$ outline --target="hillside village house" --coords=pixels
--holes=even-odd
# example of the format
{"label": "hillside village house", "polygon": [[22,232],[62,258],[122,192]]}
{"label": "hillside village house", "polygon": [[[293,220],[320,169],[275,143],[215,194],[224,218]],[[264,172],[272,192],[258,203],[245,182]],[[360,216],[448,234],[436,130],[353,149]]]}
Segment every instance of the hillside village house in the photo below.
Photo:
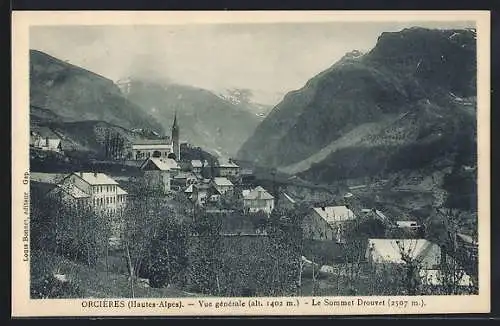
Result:
{"label": "hillside village house", "polygon": [[314,207],[311,212],[303,220],[302,225],[304,233],[307,238],[318,240],[333,240],[337,242],[343,242],[345,239],[345,232],[348,226],[356,220],[356,216],[348,206],[323,206],[321,207]]}
{"label": "hillside village house", "polygon": [[184,192],[192,202],[200,206],[203,206],[211,202],[217,202],[219,199],[221,194],[214,186],[211,182],[204,182],[202,183],[189,185],[187,189]]}
{"label": "hillside village house", "polygon": [[52,131],[49,128],[44,127],[33,129],[30,133],[30,147],[41,150],[45,151],[62,152],[62,143],[60,138]]}
{"label": "hillside village house", "polygon": [[249,212],[254,213],[261,211],[265,212],[268,215],[270,215],[274,208],[274,196],[273,196],[263,188],[259,186],[252,190],[247,190],[243,191],[243,200],[244,208],[248,209]]}
{"label": "hillside village house", "polygon": [[191,160],[191,164],[192,172],[194,173],[201,174],[204,166],[208,166],[208,162],[206,160],[203,162],[200,160]]}
{"label": "hillside village house", "polygon": [[218,171],[218,176],[223,177],[238,178],[240,174],[240,167],[235,163],[231,160],[227,161],[229,162],[220,163],[217,169]]}
{"label": "hillside village house", "polygon": [[192,184],[197,184],[197,183],[202,181],[203,179],[201,175],[190,172],[184,172],[180,171],[180,172],[173,176],[172,175],[171,184],[171,188],[173,189],[177,189],[184,188]]}
{"label": "hillside village house", "polygon": [[407,263],[403,260],[402,253],[406,254],[410,260],[418,262],[421,268],[420,276],[425,284],[431,286],[441,285],[446,276],[441,272],[443,264],[447,263],[451,263],[456,265],[459,272],[455,275],[460,275],[460,279],[456,280],[458,286],[469,286],[472,280],[468,274],[460,270],[461,269],[452,258],[441,250],[440,246],[426,239],[368,239],[367,249],[365,255],[366,260],[378,271],[383,267],[389,267]]}
{"label": "hillside village house", "polygon": [[[74,172],[59,182],[55,188],[50,191],[49,195],[59,195],[63,202],[70,204],[82,205],[83,204],[88,205],[95,211],[100,214],[109,214],[114,215],[122,213],[125,208],[127,199],[127,192],[121,188],[117,182],[105,174],[92,172]],[[114,235],[118,236],[120,225],[114,223],[113,228]]]}
{"label": "hillside village house", "polygon": [[141,170],[143,170],[145,179],[147,184],[150,189],[160,189],[163,194],[168,194],[171,190],[171,171],[173,164],[171,163],[171,159],[154,158],[150,158],[141,165]]}
{"label": "hillside village house", "polygon": [[228,179],[224,177],[215,177],[213,180],[214,187],[223,195],[227,194],[229,195],[233,193],[234,187],[233,183]]}

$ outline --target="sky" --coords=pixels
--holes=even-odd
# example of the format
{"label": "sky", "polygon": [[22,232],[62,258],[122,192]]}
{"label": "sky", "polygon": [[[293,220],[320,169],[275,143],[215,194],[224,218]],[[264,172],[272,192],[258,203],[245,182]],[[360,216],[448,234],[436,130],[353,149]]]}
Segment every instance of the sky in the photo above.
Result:
{"label": "sky", "polygon": [[404,28],[416,26],[431,28],[457,28],[474,27],[472,22],[386,22],[362,23],[356,22],[231,24],[140,26],[38,26],[30,28],[30,47],[89,70],[115,81],[129,76],[167,79],[173,82],[204,88],[218,92],[230,88],[244,88],[252,90],[255,96],[254,100],[260,103],[274,105],[288,92],[300,88],[312,77],[331,66],[346,53],[356,49],[365,53],[375,46],[378,36],[383,32],[399,31]]}

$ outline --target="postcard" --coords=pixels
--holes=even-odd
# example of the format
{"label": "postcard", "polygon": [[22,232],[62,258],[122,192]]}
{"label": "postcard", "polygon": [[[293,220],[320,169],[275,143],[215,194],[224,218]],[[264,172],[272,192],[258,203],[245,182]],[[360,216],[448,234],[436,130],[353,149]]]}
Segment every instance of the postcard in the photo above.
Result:
{"label": "postcard", "polygon": [[488,11],[178,11],[174,12],[92,11],[14,11],[12,15],[12,316],[194,316],[351,315],[469,313],[490,312],[490,15]]}

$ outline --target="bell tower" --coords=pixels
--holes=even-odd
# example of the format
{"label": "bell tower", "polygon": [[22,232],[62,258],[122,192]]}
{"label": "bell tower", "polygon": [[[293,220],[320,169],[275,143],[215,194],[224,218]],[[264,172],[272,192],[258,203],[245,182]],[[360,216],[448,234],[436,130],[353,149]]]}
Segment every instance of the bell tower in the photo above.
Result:
{"label": "bell tower", "polygon": [[174,114],[174,121],[172,127],[171,133],[172,143],[172,149],[177,161],[180,161],[180,149],[179,132],[179,128],[177,123],[177,119],[176,112]]}

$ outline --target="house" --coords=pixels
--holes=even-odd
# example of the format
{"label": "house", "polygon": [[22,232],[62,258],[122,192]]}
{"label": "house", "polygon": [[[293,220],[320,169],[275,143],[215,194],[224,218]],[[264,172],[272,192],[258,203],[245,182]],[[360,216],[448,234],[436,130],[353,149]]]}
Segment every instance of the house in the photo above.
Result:
{"label": "house", "polygon": [[61,140],[53,131],[46,127],[41,127],[39,128],[34,128],[30,133],[30,147],[41,150],[46,151],[50,151],[63,153]]}
{"label": "house", "polygon": [[[452,263],[458,267],[460,278],[457,282],[458,285],[469,286],[471,283],[471,278],[457,265],[455,260],[444,252],[440,246],[426,239],[368,239],[367,249],[365,255],[366,260],[377,270],[384,266],[389,267],[397,265],[405,264],[409,261],[418,262],[421,268],[419,274],[422,280],[423,284],[431,286],[441,285],[445,276],[442,270],[446,270],[443,266]],[[403,255],[408,257],[404,259]]]}
{"label": "house", "polygon": [[214,187],[223,195],[227,194],[230,195],[233,193],[234,187],[233,183],[228,179],[224,177],[215,177],[213,180]]}
{"label": "house", "polygon": [[303,221],[302,224],[305,236],[311,239],[318,240],[334,240],[338,242],[343,242],[345,239],[345,234],[347,227],[353,223],[356,219],[356,216],[350,208],[344,205],[345,206],[325,206],[312,208],[311,213],[306,216]]}
{"label": "house", "polygon": [[160,189],[163,194],[168,194],[171,190],[171,165],[167,160],[160,158],[155,158],[151,157],[144,162],[141,166],[141,170],[143,170],[145,179],[147,184],[150,189]]}
{"label": "house", "polygon": [[206,205],[207,203],[219,201],[218,200],[220,196],[220,192],[214,187],[212,183],[208,182],[204,182],[199,184],[190,184],[184,192],[192,202],[196,203],[197,205],[202,206]]}
{"label": "house", "polygon": [[63,204],[68,205],[75,205],[75,208],[79,209],[82,208],[91,207],[91,196],[80,189],[76,185],[69,183],[64,183],[62,184],[56,184],[49,193],[50,196],[57,198],[61,200]]}
{"label": "house", "polygon": [[208,162],[206,160],[203,162],[200,160],[191,160],[191,164],[192,172],[194,173],[201,174],[204,166],[208,166]]}
{"label": "house", "polygon": [[172,188],[176,188],[182,189],[190,185],[199,183],[203,180],[202,176],[200,174],[196,174],[191,172],[180,172],[176,175],[172,176],[171,182]]}
{"label": "house", "polygon": [[220,177],[224,177],[239,178],[240,174],[240,167],[230,159],[228,162],[224,162],[219,164],[218,169],[218,176]]}
{"label": "house", "polygon": [[240,169],[240,176],[241,184],[249,187],[255,186],[254,185],[256,178],[254,174],[252,169],[245,168],[241,168],[243,169]]}
{"label": "house", "polygon": [[274,196],[273,196],[263,188],[259,186],[252,190],[243,191],[243,198],[244,208],[248,209],[249,212],[253,213],[261,211],[265,212],[268,215],[270,215],[274,208]]}
{"label": "house", "polygon": [[[57,196],[63,200],[65,204],[87,205],[97,213],[102,215],[119,216],[124,212],[127,200],[127,192],[121,188],[117,182],[107,175],[103,173],[91,172],[75,172],[70,174],[57,184],[48,194],[52,196]],[[121,225],[121,220],[117,220],[113,218],[115,222],[112,226],[113,235],[119,238]]]}

